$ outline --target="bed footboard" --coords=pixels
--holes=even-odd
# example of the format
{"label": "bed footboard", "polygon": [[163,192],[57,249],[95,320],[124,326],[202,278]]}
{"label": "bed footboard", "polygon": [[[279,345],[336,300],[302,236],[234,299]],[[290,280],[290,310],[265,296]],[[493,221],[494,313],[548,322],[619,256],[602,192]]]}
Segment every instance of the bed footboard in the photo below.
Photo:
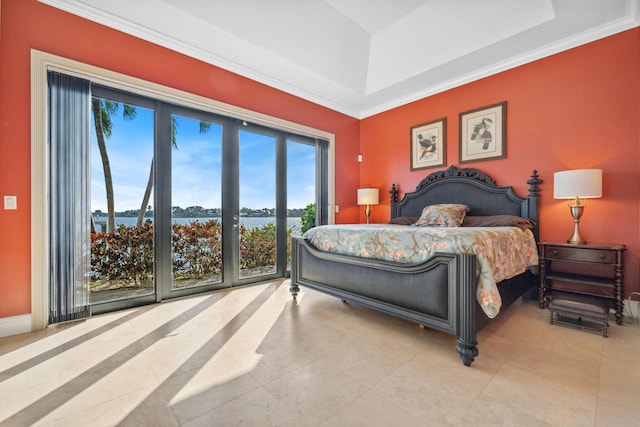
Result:
{"label": "bed footboard", "polygon": [[477,313],[475,256],[466,254],[437,254],[425,262],[412,264],[400,264],[387,261],[367,259],[324,252],[318,250],[302,237],[292,237],[292,250],[291,292],[294,297],[299,293],[301,285],[392,315],[456,335],[457,339],[457,350],[464,364],[468,367],[478,354],[476,335],[476,319]]}

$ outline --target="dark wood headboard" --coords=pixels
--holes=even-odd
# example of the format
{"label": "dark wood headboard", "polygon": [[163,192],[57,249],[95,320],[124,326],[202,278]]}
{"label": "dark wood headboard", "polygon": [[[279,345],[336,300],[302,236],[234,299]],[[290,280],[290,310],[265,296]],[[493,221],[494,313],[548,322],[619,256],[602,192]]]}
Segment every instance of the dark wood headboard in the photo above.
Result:
{"label": "dark wood headboard", "polygon": [[432,173],[422,180],[414,192],[405,193],[402,200],[398,202],[398,189],[394,183],[390,191],[391,197],[391,218],[403,216],[419,216],[426,205],[449,203],[466,204],[470,209],[467,215],[479,216],[498,215],[502,214],[519,216],[530,219],[535,223],[534,235],[538,241],[539,223],[539,184],[543,183],[539,178],[536,170],[533,170],[531,177],[526,183],[530,185],[528,198],[524,198],[516,194],[510,186],[498,187],[493,179],[484,173],[474,168],[465,168],[461,169],[451,165],[448,169]]}

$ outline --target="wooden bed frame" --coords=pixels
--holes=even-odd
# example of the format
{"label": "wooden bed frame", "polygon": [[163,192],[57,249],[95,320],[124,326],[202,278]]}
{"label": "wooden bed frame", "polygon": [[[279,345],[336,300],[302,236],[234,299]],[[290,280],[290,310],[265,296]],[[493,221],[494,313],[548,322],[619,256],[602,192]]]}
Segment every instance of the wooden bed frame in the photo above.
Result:
{"label": "wooden bed frame", "polygon": [[[337,297],[347,302],[352,302],[432,328],[457,335],[457,351],[465,366],[470,366],[478,354],[476,335],[478,330],[489,321],[476,300],[476,255],[440,253],[421,263],[404,264],[337,254],[320,251],[302,237],[292,237],[291,293],[295,299],[302,285]],[[541,182],[535,169],[527,182],[530,186],[528,199],[518,196],[511,187],[498,187],[492,178],[476,169],[451,167],[446,170],[430,174],[418,185],[415,192],[406,193],[402,201],[398,201],[398,190],[394,183],[391,189],[391,217],[420,216],[423,206],[442,203],[462,203],[470,207],[470,215],[515,215],[531,219],[535,224],[534,235],[538,241],[539,207],[539,186]],[[535,276],[530,270],[497,284],[502,300],[502,310],[538,283]]]}

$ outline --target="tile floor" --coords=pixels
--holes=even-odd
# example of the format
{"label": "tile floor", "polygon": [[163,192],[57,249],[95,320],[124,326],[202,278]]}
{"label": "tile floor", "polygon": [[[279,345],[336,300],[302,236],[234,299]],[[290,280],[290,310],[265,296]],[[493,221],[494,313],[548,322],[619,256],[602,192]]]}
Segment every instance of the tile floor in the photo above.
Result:
{"label": "tile floor", "polygon": [[99,316],[85,321],[50,327],[44,331],[0,339],[0,425],[15,426],[397,426],[480,426],[484,425],[527,426],[640,426],[640,327],[625,317],[625,326],[611,325],[609,337],[549,324],[547,311],[539,310],[535,302],[517,302],[478,335],[480,355],[470,368],[463,366],[455,351],[455,337],[364,309],[306,289],[295,305],[288,293],[288,281],[277,281],[229,291],[212,293]]}

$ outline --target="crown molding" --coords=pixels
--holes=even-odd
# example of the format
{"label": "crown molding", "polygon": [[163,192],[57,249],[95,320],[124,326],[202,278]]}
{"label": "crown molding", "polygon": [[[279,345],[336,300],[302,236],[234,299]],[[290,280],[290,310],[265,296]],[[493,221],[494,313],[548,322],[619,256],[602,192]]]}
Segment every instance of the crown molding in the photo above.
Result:
{"label": "crown molding", "polygon": [[628,0],[628,15],[624,18],[596,28],[590,31],[566,38],[538,49],[533,50],[509,59],[458,77],[443,82],[420,91],[416,91],[405,96],[396,98],[387,102],[378,104],[362,110],[359,118],[365,118],[431,96],[438,94],[475,81],[548,57],[555,54],[581,46],[622,32],[640,26],[640,2],[636,0]]}
{"label": "crown molding", "polygon": [[[375,94],[366,95],[344,87],[298,66],[296,73],[307,80],[314,82],[313,91],[303,88],[300,83],[293,83],[239,63],[223,56],[207,51],[191,44],[181,41],[155,30],[92,7],[78,0],[39,0],[40,2],[123,32],[258,82],[330,109],[358,119],[362,119],[454,88],[579,46],[636,27],[640,25],[640,0],[627,0],[627,14],[622,18],[608,23],[491,65],[453,78],[438,84],[407,91],[399,96]],[[273,56],[275,60],[282,62],[284,58]],[[380,92],[391,92],[391,88]]]}

